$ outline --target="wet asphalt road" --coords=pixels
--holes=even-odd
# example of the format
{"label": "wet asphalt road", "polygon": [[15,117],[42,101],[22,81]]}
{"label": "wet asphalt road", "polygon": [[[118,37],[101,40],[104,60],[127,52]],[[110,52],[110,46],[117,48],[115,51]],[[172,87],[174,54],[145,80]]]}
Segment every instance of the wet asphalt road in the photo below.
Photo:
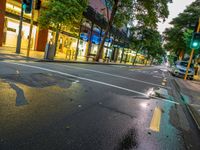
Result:
{"label": "wet asphalt road", "polygon": [[[193,121],[184,109],[172,81],[173,79],[163,66],[150,67],[135,67],[107,65],[74,64],[54,63],[35,62],[15,61],[0,61],[0,149],[3,150],[127,150],[131,149],[148,150],[174,150],[197,149],[200,147],[200,138]],[[168,99],[154,98],[147,97],[148,91],[153,88],[156,89],[163,88],[168,90]],[[161,112],[161,118],[158,131],[152,131],[151,124],[156,108],[160,108]],[[166,85],[162,85],[163,78],[167,78]]]}

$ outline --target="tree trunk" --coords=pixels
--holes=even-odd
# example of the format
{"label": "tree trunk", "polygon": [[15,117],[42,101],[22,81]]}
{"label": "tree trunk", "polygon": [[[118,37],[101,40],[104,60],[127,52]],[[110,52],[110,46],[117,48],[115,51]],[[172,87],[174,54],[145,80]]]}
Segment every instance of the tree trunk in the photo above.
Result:
{"label": "tree trunk", "polygon": [[145,63],[145,67],[146,66],[149,59],[150,58],[148,58]]}
{"label": "tree trunk", "polygon": [[58,44],[58,40],[60,31],[57,27],[56,32],[55,43],[54,56],[56,55],[57,46]]}
{"label": "tree trunk", "polygon": [[[94,25],[93,21],[91,26],[90,33],[90,37],[88,42],[90,43],[88,43],[87,56],[89,56],[90,55],[92,46],[92,38]],[[86,60],[88,61],[88,57],[87,58]]]}
{"label": "tree trunk", "polygon": [[96,60],[97,61],[99,61],[100,58],[104,47],[105,40],[111,27],[114,20],[114,17],[116,13],[118,6],[119,0],[115,0],[114,5],[112,9],[110,20],[109,19],[108,24],[106,28],[105,33],[104,35],[98,51],[97,53]]}
{"label": "tree trunk", "polygon": [[153,56],[150,64],[150,66],[151,66],[154,60]]}
{"label": "tree trunk", "polygon": [[124,46],[122,52],[121,56],[120,63],[122,63],[124,55],[124,50],[125,52]]}
{"label": "tree trunk", "polygon": [[76,48],[75,56],[75,60],[77,60],[79,50],[80,36],[82,28],[82,23],[83,19],[81,19],[80,24],[78,38]]}
{"label": "tree trunk", "polygon": [[179,60],[182,60],[184,55],[184,50],[181,50],[179,53]]}
{"label": "tree trunk", "polygon": [[135,64],[138,53],[142,48],[143,47],[140,48],[136,51],[136,55],[132,64],[132,65],[136,65]]}
{"label": "tree trunk", "polygon": [[[105,57],[107,57],[108,53],[108,48],[111,48],[107,46],[109,45],[107,45]],[[109,34],[109,40],[110,38],[110,32]],[[109,42],[108,41],[108,43],[109,43]]]}

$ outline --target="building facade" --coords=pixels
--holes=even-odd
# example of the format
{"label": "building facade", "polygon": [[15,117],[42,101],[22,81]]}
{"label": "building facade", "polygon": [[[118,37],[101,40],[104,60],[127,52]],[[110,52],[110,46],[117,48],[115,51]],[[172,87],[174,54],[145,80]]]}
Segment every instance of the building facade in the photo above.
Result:
{"label": "building facade", "polygon": [[[56,52],[56,56],[62,59],[69,59],[69,60],[77,58],[83,60],[88,60],[90,55],[95,56],[96,54],[103,36],[106,25],[111,13],[110,9],[111,8],[107,9],[106,0],[89,0],[89,5],[86,12],[84,12],[82,22],[80,27],[75,34],[69,30],[61,31],[58,42],[58,46]],[[11,47],[16,47],[18,33],[19,31],[19,24],[21,8],[21,0],[1,0],[0,7],[0,46]],[[104,46],[104,50],[102,54],[102,58],[108,58],[112,61],[124,61],[131,62],[134,54],[130,53],[127,45],[128,41],[127,36],[126,29],[117,29],[113,27],[110,32],[107,38]],[[29,37],[30,24],[31,14],[24,14],[22,33],[21,32],[22,37],[21,48],[23,49],[27,49],[28,43],[29,38],[31,38],[31,50],[44,52],[46,45],[51,39],[55,38],[55,34],[53,31],[46,29],[41,31],[37,25],[37,20],[40,12],[38,10],[34,10],[34,23],[32,33],[32,37]]]}

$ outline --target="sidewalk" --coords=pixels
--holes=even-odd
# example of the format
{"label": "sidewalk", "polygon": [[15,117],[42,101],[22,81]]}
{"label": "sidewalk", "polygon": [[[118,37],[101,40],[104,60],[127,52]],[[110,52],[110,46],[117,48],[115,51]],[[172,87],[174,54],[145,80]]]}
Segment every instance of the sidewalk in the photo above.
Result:
{"label": "sidewalk", "polygon": [[[94,62],[90,60],[91,61],[84,61],[83,58],[77,59],[76,61],[74,60],[65,59],[65,55],[61,55],[60,53],[57,53],[55,58],[53,59],[55,60],[44,60],[44,52],[36,51],[31,50],[28,58],[26,57],[27,55],[27,50],[21,49],[20,54],[16,54],[15,52],[15,48],[11,47],[0,47],[0,60],[1,60],[3,56],[3,59],[18,60],[22,59],[25,60],[30,60],[42,62],[49,62],[66,63],[75,63],[88,64],[92,64],[109,65],[117,65],[128,66],[132,66],[132,64],[130,63],[126,63],[112,62],[106,63],[108,62]],[[145,66],[144,64],[135,64],[135,66],[140,67],[150,67],[150,65]]]}
{"label": "sidewalk", "polygon": [[181,96],[192,116],[197,124],[197,125],[200,130],[200,81],[193,81],[187,80],[185,81],[181,79],[176,78],[178,79],[175,80],[178,85],[180,92]]}
{"label": "sidewalk", "polygon": [[[25,59],[38,60],[43,59],[44,55],[44,52],[34,51],[31,50],[29,56],[29,58],[25,57],[27,56],[27,50],[22,49],[20,50],[20,54],[16,54],[15,49],[16,48],[10,47],[0,47],[0,55],[4,55],[6,58],[15,59],[21,59],[19,58],[23,59],[21,58]],[[11,57],[11,56],[15,56],[16,57]]]}

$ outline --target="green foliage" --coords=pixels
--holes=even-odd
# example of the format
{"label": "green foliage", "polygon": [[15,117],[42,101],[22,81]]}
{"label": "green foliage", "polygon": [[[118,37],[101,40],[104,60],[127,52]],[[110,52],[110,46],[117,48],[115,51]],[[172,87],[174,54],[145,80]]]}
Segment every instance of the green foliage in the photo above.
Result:
{"label": "green foliage", "polygon": [[116,13],[114,17],[115,17],[114,21],[114,25],[118,27],[122,27],[125,23],[125,25],[129,22],[134,21],[132,20],[137,20],[140,25],[147,26],[152,28],[156,28],[157,26],[157,21],[158,23],[159,19],[163,19],[164,20],[169,15],[168,6],[167,7],[168,0],[147,0],[149,1],[140,0],[134,1],[136,0],[106,0],[108,4],[109,3],[112,7],[115,3],[118,3],[118,8]]}
{"label": "green foliage", "polygon": [[179,29],[178,27],[172,27],[174,28],[169,28],[164,31],[164,37],[165,41],[166,41],[168,42],[164,45],[165,49],[173,51],[178,55],[179,51],[185,49],[186,44],[183,37],[184,37],[184,31]]}
{"label": "green foliage", "polygon": [[[157,30],[149,28],[146,28],[145,26],[141,26],[139,27],[135,27],[131,28],[131,32],[134,33],[131,35],[130,44],[131,42],[130,46],[133,48],[140,49],[138,48],[142,47],[142,52],[143,50],[146,54],[148,60],[151,57],[155,59],[159,59],[163,57],[165,55],[165,51],[162,47],[162,38],[160,34]],[[140,37],[139,39],[137,38]]]}
{"label": "green foliage", "polygon": [[[134,4],[132,0],[121,0],[118,5],[118,8],[116,13],[114,17],[114,25],[118,27],[122,27],[124,25],[128,24],[129,21],[132,20],[134,14],[132,13],[134,13],[133,10],[134,6],[133,6]],[[111,4],[112,3],[114,2],[111,0]]]}
{"label": "green foliage", "polygon": [[87,0],[47,0],[43,5],[43,10],[42,8],[41,13],[38,20],[40,28],[47,28],[51,27],[54,29],[59,30],[63,28],[66,28],[73,27],[73,25],[81,20],[83,11],[86,9],[87,5]]}
{"label": "green foliage", "polygon": [[181,50],[185,50],[185,52],[190,53],[190,49],[189,47],[192,34],[195,25],[198,20],[200,12],[200,0],[197,0],[194,2],[186,8],[183,12],[178,15],[178,17],[174,18],[170,24],[174,26],[173,27],[166,29],[164,32],[165,42],[166,40],[165,48],[173,52],[178,56]]}
{"label": "green foliage", "polygon": [[[186,48],[187,53],[189,49],[190,50],[190,45],[192,37],[193,31],[194,30],[189,29],[185,29],[187,30],[183,33],[183,37],[182,37],[184,42],[186,45],[185,44]],[[190,52],[191,51],[189,51],[189,52]]]}
{"label": "green foliage", "polygon": [[[135,34],[137,35],[132,34],[130,38],[130,46],[137,49],[146,49],[148,54],[148,58],[151,57],[155,57],[159,55],[161,56],[164,52],[161,45],[161,37],[158,31],[156,31],[157,25],[159,19],[163,19],[164,20],[169,15],[168,6],[167,7],[168,0],[147,0],[149,1],[139,0],[135,1],[131,0],[106,0],[109,1],[112,6],[117,3],[118,8],[116,12],[113,17],[114,17],[114,25],[118,27],[120,27],[134,21],[137,21],[137,25],[136,27],[132,27],[132,33],[137,33]],[[137,36],[138,33],[142,34],[144,38],[143,39],[142,41],[137,39],[138,35]]]}
{"label": "green foliage", "polygon": [[137,0],[135,6],[135,10],[136,14],[135,16],[137,21],[138,19],[139,23],[139,24],[153,28],[156,28],[159,21],[159,19],[161,19],[165,20],[165,18],[167,18],[169,14],[167,3],[168,3],[168,0]]}
{"label": "green foliage", "polygon": [[162,48],[162,41],[161,36],[158,31],[157,31],[153,29],[144,29],[143,34],[144,37],[143,41],[144,47],[147,51],[147,56],[148,58],[153,57],[153,58],[159,55],[159,56],[163,56],[164,54],[164,50]]}

